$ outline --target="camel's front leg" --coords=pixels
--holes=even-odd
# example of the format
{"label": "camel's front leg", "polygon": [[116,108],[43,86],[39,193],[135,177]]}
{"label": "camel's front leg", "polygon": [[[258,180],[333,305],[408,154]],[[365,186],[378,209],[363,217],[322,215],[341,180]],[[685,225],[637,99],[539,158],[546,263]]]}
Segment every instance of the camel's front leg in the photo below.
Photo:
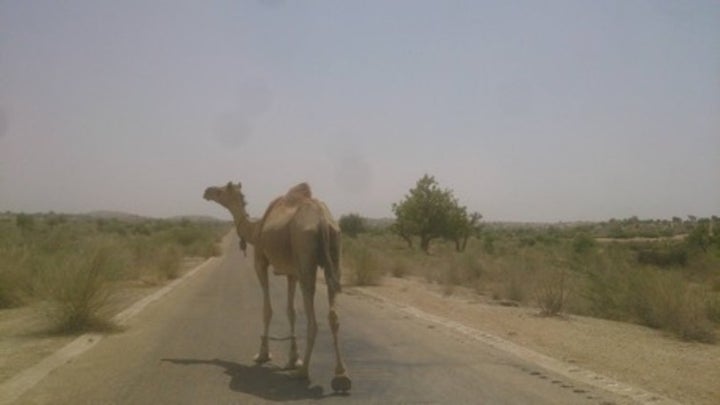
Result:
{"label": "camel's front leg", "polygon": [[290,349],[288,357],[288,362],[285,369],[295,369],[301,365],[302,363],[299,358],[298,350],[296,341],[295,330],[295,323],[296,315],[294,305],[294,298],[297,284],[297,280],[294,276],[290,275],[287,278],[287,314],[290,326]]}
{"label": "camel's front leg", "polygon": [[263,334],[261,337],[261,341],[260,350],[253,360],[257,363],[264,363],[271,360],[271,356],[269,350],[269,344],[268,340],[269,332],[269,326],[272,315],[271,303],[269,293],[269,283],[268,270],[269,264],[267,260],[261,257],[256,257],[255,262],[255,268],[263,293]]}
{"label": "camel's front leg", "polygon": [[351,381],[347,374],[345,366],[341,356],[338,340],[339,321],[335,306],[336,291],[333,290],[329,284],[328,286],[329,308],[329,313],[328,317],[331,330],[333,337],[333,341],[336,357],[336,361],[335,376],[332,381],[331,385],[334,391],[348,392],[351,387]]}

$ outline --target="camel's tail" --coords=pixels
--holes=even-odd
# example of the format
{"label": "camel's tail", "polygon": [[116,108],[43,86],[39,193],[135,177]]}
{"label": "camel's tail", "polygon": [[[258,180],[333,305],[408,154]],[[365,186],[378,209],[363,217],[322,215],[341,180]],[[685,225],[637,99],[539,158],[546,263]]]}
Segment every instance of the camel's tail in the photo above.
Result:
{"label": "camel's tail", "polygon": [[321,267],[323,267],[327,286],[333,291],[337,293],[341,292],[341,271],[340,266],[341,240],[340,232],[330,225],[324,217],[319,226],[321,241],[321,250],[320,254],[321,262]]}

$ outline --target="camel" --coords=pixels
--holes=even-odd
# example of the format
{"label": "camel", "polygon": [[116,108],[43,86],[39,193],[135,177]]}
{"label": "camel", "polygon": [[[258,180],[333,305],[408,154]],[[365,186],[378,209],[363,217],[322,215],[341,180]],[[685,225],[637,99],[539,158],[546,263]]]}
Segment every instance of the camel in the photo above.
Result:
{"label": "camel", "polygon": [[[241,239],[254,246],[254,267],[263,292],[263,332],[259,351],[254,360],[258,365],[271,360],[268,342],[268,334],[272,311],[269,293],[268,267],[272,266],[275,275],[287,276],[287,314],[290,326],[290,349],[286,369],[291,370],[297,378],[309,378],[309,365],[318,328],[314,306],[317,266],[323,267],[327,287],[329,302],[329,323],[332,334],[336,360],[335,375],[331,384],[333,390],[345,392],[350,390],[351,384],[340,351],[338,341],[339,321],[335,306],[336,295],[341,291],[339,262],[340,252],[340,230],[324,203],[312,197],[311,189],[306,182],[293,187],[284,195],[271,202],[260,220],[252,221],[245,209],[246,201],[239,183],[228,182],[226,186],[208,187],[204,193],[204,198],[217,203],[229,210],[233,217],[237,233]],[[295,319],[294,296],[298,280],[300,284],[307,320],[307,340],[303,360],[299,359],[295,335]]]}

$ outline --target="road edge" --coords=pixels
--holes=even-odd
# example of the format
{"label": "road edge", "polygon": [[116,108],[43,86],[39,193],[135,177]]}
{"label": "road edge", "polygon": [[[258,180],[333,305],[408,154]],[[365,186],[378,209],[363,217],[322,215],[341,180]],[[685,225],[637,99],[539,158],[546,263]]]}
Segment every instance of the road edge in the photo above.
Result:
{"label": "road edge", "polygon": [[642,404],[652,405],[679,404],[679,402],[665,396],[620,382],[604,375],[594,372],[540,353],[492,334],[440,316],[434,315],[412,306],[398,303],[388,298],[364,288],[353,288],[352,292],[381,302],[396,311],[415,318],[438,325],[457,333],[528,361],[532,362],[545,369],[576,381],[616,394]]}
{"label": "road edge", "polygon": [[[97,333],[87,333],[78,337],[60,349],[40,361],[34,365],[27,368],[8,380],[0,384],[0,405],[10,404],[15,401],[26,392],[45,378],[48,374],[67,363],[74,358],[90,349],[103,339],[105,335]],[[112,321],[121,326],[127,325],[129,321],[150,304],[160,299],[182,283],[195,275],[202,269],[220,260],[221,256],[209,258],[179,278],[174,280],[157,291],[141,299],[113,317]]]}

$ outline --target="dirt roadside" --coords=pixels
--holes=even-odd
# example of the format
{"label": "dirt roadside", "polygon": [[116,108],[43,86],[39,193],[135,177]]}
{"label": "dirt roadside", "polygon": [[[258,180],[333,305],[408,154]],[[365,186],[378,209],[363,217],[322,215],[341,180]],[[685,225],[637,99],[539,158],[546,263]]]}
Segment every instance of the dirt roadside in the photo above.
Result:
{"label": "dirt roadside", "polygon": [[398,304],[411,306],[430,314],[448,319],[492,334],[535,351],[622,382],[664,395],[681,403],[696,404],[719,404],[720,398],[720,346],[678,341],[657,331],[636,325],[578,316],[556,317],[539,317],[537,309],[525,307],[510,307],[502,306],[467,289],[455,288],[451,296],[444,296],[442,286],[427,283],[417,278],[385,278],[380,286],[368,287],[352,287],[360,291],[368,290]]}

